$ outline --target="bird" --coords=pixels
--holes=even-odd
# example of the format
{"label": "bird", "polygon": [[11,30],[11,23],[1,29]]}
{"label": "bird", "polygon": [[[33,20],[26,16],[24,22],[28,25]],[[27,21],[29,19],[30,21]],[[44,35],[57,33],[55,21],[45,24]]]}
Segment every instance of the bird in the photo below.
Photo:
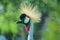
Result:
{"label": "bird", "polygon": [[33,6],[32,4],[28,2],[29,3],[23,2],[20,4],[19,14],[20,12],[19,17],[20,15],[19,19],[20,18],[16,23],[18,24],[21,23],[26,25],[25,29],[26,29],[27,34],[28,32],[27,36],[27,39],[25,40],[34,40],[33,37],[34,27],[34,23],[36,23],[40,22],[41,18],[40,20],[41,15],[40,11],[39,11],[37,6]]}

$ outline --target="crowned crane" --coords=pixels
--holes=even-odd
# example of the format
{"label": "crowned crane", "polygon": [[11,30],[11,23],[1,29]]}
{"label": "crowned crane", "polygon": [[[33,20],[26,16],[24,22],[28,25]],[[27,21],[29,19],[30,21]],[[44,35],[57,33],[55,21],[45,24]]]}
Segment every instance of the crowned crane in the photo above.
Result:
{"label": "crowned crane", "polygon": [[18,23],[22,23],[26,25],[26,27],[25,27],[27,34],[28,32],[27,36],[27,40],[33,40],[33,36],[34,24],[35,22],[39,22],[40,21],[41,13],[38,11],[37,6],[32,7],[34,6],[33,5],[29,3],[25,4],[27,3],[21,3],[20,8],[20,13],[21,11],[20,16],[20,20],[16,22]]}

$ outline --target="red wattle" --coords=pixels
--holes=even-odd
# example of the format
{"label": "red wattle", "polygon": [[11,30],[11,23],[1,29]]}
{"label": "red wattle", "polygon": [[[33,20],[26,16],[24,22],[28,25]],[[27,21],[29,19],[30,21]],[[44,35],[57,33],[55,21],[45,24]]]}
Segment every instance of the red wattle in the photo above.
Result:
{"label": "red wattle", "polygon": [[29,26],[28,26],[25,28],[27,33],[29,30]]}

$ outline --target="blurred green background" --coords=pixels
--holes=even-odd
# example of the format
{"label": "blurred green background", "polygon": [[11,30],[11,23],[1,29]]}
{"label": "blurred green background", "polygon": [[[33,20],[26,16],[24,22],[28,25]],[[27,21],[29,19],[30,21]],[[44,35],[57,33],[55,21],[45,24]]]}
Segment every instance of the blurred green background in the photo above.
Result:
{"label": "blurred green background", "polygon": [[31,4],[36,5],[38,6],[39,10],[40,12],[41,10],[42,17],[40,19],[42,20],[38,23],[35,23],[34,32],[34,40],[60,40],[60,0],[0,0],[0,28],[2,31],[2,33],[8,33],[10,31],[15,34],[16,33],[18,32],[18,27],[23,25],[18,24],[17,26],[16,21],[19,20],[19,11],[20,3],[25,1],[29,1]]}

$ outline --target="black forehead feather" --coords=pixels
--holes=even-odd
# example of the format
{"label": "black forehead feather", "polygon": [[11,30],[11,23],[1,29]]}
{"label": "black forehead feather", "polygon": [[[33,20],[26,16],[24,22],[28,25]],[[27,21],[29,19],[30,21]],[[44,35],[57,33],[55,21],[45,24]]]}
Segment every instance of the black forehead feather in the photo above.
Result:
{"label": "black forehead feather", "polygon": [[26,14],[21,14],[20,19],[24,19],[26,16]]}

